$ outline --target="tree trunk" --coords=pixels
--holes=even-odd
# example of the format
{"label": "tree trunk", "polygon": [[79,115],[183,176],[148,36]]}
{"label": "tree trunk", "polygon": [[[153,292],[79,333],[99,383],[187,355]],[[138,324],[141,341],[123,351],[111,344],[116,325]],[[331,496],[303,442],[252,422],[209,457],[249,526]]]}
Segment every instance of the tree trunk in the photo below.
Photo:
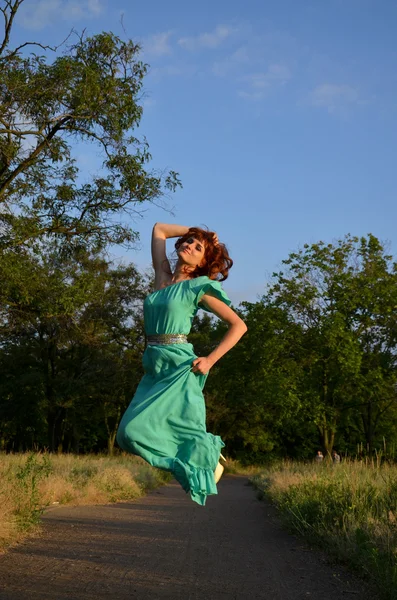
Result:
{"label": "tree trunk", "polygon": [[114,453],[114,446],[116,435],[116,430],[112,435],[108,436],[108,452],[109,456],[112,456]]}
{"label": "tree trunk", "polygon": [[48,437],[48,441],[50,452],[55,452],[57,444],[56,427],[58,418],[57,411],[55,404],[55,392],[54,388],[55,368],[55,359],[56,347],[54,343],[50,341],[45,348],[45,357],[43,361],[45,370],[46,393],[47,407],[47,417]]}
{"label": "tree trunk", "polygon": [[374,436],[373,408],[371,400],[369,400],[363,410],[362,415],[362,420],[365,437],[367,450],[368,454],[372,455]]}
{"label": "tree trunk", "polygon": [[108,436],[107,444],[108,448],[108,453],[111,457],[114,452],[114,446],[121,415],[121,408],[117,406],[117,415],[115,421],[114,427],[110,427],[108,415],[106,413],[106,403],[104,407],[105,413],[104,418]]}
{"label": "tree trunk", "polygon": [[322,424],[318,425],[318,428],[321,435],[323,447],[327,456],[331,457],[335,438],[336,424],[334,420],[332,423],[328,423],[326,417],[324,416]]}

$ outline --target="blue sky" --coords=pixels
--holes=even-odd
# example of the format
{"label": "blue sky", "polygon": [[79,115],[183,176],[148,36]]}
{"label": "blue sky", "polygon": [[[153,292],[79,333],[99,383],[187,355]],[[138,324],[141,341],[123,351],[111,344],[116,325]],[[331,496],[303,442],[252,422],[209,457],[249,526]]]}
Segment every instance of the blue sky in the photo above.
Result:
{"label": "blue sky", "polygon": [[[150,205],[135,227],[141,234],[141,249],[136,252],[115,251],[116,255],[145,267],[150,265],[150,231],[155,220],[190,225],[207,224],[227,244],[235,263],[225,287],[235,304],[243,300],[256,301],[274,270],[279,270],[282,259],[305,243],[321,241],[332,242],[348,233],[361,236],[370,232],[386,242],[391,253],[397,255],[397,151],[397,3],[393,0],[221,0],[209,2],[100,0],[26,0],[17,22],[15,37],[50,43],[59,42],[71,27],[91,34],[107,30],[141,43],[143,59],[151,65],[145,81],[144,115],[139,132],[148,138],[155,168],[169,167],[179,172],[184,188],[165,201],[172,214]],[[88,174],[95,163],[95,151],[81,153],[81,164]]]}

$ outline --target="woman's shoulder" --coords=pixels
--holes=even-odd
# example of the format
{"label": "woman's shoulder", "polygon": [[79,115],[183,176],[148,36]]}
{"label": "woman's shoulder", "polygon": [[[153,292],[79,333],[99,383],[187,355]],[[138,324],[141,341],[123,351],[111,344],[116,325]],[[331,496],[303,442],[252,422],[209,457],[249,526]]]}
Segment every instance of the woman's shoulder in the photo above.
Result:
{"label": "woman's shoulder", "polygon": [[200,302],[206,294],[208,294],[217,298],[229,306],[231,305],[231,301],[222,287],[220,282],[218,280],[210,279],[207,275],[203,275],[191,280],[191,289],[194,293],[196,308],[203,308],[211,313],[212,311]]}
{"label": "woman's shoulder", "polygon": [[207,275],[203,275],[196,277],[189,280],[191,290],[192,289],[198,291],[206,287],[211,287],[213,283],[216,286],[220,285],[218,281],[210,279]]}
{"label": "woman's shoulder", "polygon": [[191,279],[191,280],[189,281],[194,282],[197,284],[213,281],[206,275],[202,275]]}

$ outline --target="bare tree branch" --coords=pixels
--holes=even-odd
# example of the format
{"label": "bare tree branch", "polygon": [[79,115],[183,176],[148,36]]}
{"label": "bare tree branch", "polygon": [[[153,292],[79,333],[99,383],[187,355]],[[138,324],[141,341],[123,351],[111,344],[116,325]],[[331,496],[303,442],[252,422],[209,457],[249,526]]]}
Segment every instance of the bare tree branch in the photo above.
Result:
{"label": "bare tree branch", "polygon": [[[6,0],[5,4],[5,8],[0,9],[3,14],[5,23],[5,29],[4,38],[2,43],[0,47],[0,54],[2,54],[5,49],[8,45],[11,31],[14,18],[20,6],[24,0],[15,0],[14,3],[10,0]],[[7,10],[9,10],[10,14],[7,14]]]}

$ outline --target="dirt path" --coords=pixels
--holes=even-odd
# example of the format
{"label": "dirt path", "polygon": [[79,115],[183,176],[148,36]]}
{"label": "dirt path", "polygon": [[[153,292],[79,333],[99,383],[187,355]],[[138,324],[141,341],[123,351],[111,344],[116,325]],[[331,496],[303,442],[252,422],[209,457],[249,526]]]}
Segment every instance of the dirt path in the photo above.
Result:
{"label": "dirt path", "polygon": [[78,507],[59,507],[50,509],[44,517],[45,525],[41,535],[24,542],[0,557],[0,600],[103,600],[154,600],[166,598],[171,600],[251,600],[255,599],[278,600],[364,600],[367,592],[364,584],[356,580],[339,567],[330,567],[321,554],[311,551],[299,540],[282,530],[272,507],[256,498],[245,477],[227,476],[220,482],[219,497],[210,497],[205,508],[200,507],[190,501],[177,484],[170,484],[133,503]]}

